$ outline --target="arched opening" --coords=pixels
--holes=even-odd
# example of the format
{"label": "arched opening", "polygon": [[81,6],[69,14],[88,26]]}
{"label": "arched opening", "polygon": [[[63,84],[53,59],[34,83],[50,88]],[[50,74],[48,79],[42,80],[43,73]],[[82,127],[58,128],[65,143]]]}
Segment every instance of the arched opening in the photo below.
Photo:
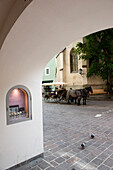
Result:
{"label": "arched opening", "polygon": [[[112,121],[109,120],[112,118],[112,99],[108,101],[108,98],[104,98],[104,86],[105,84],[99,76],[97,76],[87,79],[86,74],[89,67],[89,60],[85,62],[81,61],[78,66],[82,71],[74,74],[73,80],[76,76],[76,80],[77,84],[75,86],[74,82],[72,87],[73,89],[78,88],[82,91],[79,79],[81,79],[82,87],[83,88],[90,85],[93,86],[94,92],[98,96],[91,96],[87,102],[87,105],[83,106],[82,101],[80,107],[73,105],[65,105],[65,103],[58,103],[54,97],[50,98],[55,102],[51,102],[44,103],[44,133],[45,155],[45,160],[49,163],[51,167],[58,168],[65,167],[65,169],[96,169],[107,168],[108,163],[109,161],[109,167],[112,161],[107,154],[107,158],[101,157],[106,154],[106,150],[108,151],[111,146],[113,141],[110,136],[112,127]],[[58,80],[63,80],[59,74],[63,75],[62,71],[68,74],[65,80],[69,79],[70,61],[70,54],[69,52],[72,48],[71,44],[69,50],[69,46],[60,52],[57,56],[57,72],[59,72],[58,76]],[[66,59],[66,53],[68,57]],[[80,148],[82,144],[83,148]],[[108,149],[107,146],[107,142],[108,143]],[[67,75],[65,75],[65,73],[63,77]],[[39,167],[41,166],[39,163]],[[109,115],[105,114],[108,113]],[[78,76],[79,73],[79,78]],[[68,88],[69,90],[69,85]],[[103,124],[104,121],[104,126]]]}
{"label": "arched opening", "polygon": [[22,86],[18,86],[20,85],[16,86],[15,86],[8,91],[6,98],[6,107],[7,125],[16,123],[28,120],[31,120],[32,119],[31,102],[31,95],[29,91],[26,87]]}

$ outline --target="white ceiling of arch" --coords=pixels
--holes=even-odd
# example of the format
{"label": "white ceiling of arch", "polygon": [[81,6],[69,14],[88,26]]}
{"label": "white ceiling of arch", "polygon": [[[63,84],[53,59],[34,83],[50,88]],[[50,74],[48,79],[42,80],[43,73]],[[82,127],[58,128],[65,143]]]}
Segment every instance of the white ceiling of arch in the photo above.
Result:
{"label": "white ceiling of arch", "polygon": [[[101,18],[105,18],[105,19],[107,23],[108,16],[111,16],[112,18],[113,0],[83,0],[61,0],[60,3],[56,0],[36,0],[39,5],[42,9],[38,9],[38,13],[40,11],[45,18],[45,20],[52,20],[54,16],[52,14],[51,16],[51,11],[55,9],[52,7],[56,4],[57,15],[56,18],[54,18],[59,25],[63,22],[64,26],[67,26],[68,22],[70,22],[70,24],[69,26],[68,24],[69,30],[72,24],[72,18],[74,18],[73,21],[74,22],[76,23],[77,15],[79,16],[77,17],[82,19],[78,19],[77,22],[76,26],[78,29],[78,23],[79,25],[81,24],[81,31],[84,31],[84,27],[82,25],[87,24],[85,23],[87,20],[91,21],[90,18],[91,18],[90,15],[92,16],[92,19],[94,22],[90,23],[95,27],[95,19],[96,20],[101,20],[100,27],[103,21],[104,24],[104,19],[102,22]],[[24,5],[23,4],[31,2],[33,0],[0,0],[0,48],[8,32],[12,26],[14,22],[14,20],[11,26],[11,23],[8,30],[4,29],[4,25],[8,22],[6,22],[9,15],[12,11],[12,10],[14,6],[16,11],[17,11],[19,7],[19,5],[14,5],[17,3]],[[23,7],[22,5],[22,10],[26,7],[25,6]],[[62,17],[63,15],[67,17],[64,18]],[[63,7],[62,8],[60,7],[59,9],[59,5]],[[18,16],[17,15],[15,20],[16,20]],[[53,12],[56,13],[56,11]],[[60,29],[62,28],[60,27],[59,27]],[[90,30],[87,31],[90,32]],[[68,35],[69,31],[67,34]],[[73,17],[72,15],[73,13]],[[76,17],[75,15],[76,13]],[[47,19],[46,17],[47,15]]]}
{"label": "white ceiling of arch", "polygon": [[4,40],[11,28],[15,22],[22,12],[32,0],[0,0],[0,47],[1,47]]}

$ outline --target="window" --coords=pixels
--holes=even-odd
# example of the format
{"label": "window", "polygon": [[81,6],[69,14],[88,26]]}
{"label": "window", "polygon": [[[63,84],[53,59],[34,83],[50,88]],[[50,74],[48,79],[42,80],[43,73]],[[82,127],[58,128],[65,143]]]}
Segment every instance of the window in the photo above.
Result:
{"label": "window", "polygon": [[50,75],[50,68],[48,67],[49,68],[45,68],[45,75]]}
{"label": "window", "polygon": [[70,53],[70,71],[71,73],[79,71],[78,70],[78,57],[77,56],[74,52],[74,48],[73,48]]}
{"label": "window", "polygon": [[12,88],[8,91],[6,98],[6,107],[7,121],[7,125],[12,124],[23,121],[30,120],[32,119],[31,112],[31,96],[29,91],[26,87],[22,86],[16,86]]}

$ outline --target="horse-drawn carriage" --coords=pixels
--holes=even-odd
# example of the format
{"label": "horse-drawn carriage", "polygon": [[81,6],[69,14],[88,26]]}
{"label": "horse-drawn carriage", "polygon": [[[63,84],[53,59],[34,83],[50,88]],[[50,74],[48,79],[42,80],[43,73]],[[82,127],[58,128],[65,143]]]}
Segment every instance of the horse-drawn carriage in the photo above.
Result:
{"label": "horse-drawn carriage", "polygon": [[[46,90],[43,95],[44,99],[47,101],[53,101],[53,100],[57,102],[66,101],[67,103],[71,103],[74,102],[76,104],[80,105],[81,100],[83,100],[83,105],[86,105],[86,100],[89,95],[89,93],[93,93],[93,91],[90,85],[89,87],[88,87],[81,89],[72,90],[71,88],[70,90],[62,89],[54,88],[54,90],[51,88],[47,88],[49,89],[48,91],[46,87]],[[46,84],[46,86],[48,85],[52,85],[50,84]],[[54,85],[56,85],[55,83]]]}
{"label": "horse-drawn carriage", "polygon": [[[53,83],[46,83],[42,84],[43,88],[43,94],[42,92],[43,98],[47,101],[48,100],[49,101],[53,101],[53,100],[58,102],[59,100],[60,102],[60,98],[63,93],[65,90],[63,87],[63,85],[66,83],[60,82],[57,82]],[[62,88],[60,89],[58,88],[59,84],[61,86],[62,84]]]}

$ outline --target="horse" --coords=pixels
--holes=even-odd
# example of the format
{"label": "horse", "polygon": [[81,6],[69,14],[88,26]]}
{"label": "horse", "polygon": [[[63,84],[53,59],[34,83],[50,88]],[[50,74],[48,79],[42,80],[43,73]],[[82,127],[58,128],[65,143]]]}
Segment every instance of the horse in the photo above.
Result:
{"label": "horse", "polygon": [[93,91],[91,87],[92,86],[88,87],[87,87],[83,89],[69,90],[67,92],[66,98],[68,101],[68,103],[71,103],[74,99],[76,105],[76,100],[78,100],[78,105],[80,105],[80,102],[83,97],[83,105],[86,105],[86,99],[88,95],[89,97],[89,92],[93,93]]}
{"label": "horse", "polygon": [[57,93],[59,100],[59,101],[67,99],[66,98],[67,90],[66,89],[62,89],[57,92]]}
{"label": "horse", "polygon": [[66,96],[66,101],[67,99],[68,103],[71,103],[74,99],[76,105],[76,100],[78,100],[78,106],[80,104],[81,96],[81,92],[78,88],[78,90],[68,90]]}
{"label": "horse", "polygon": [[93,91],[90,85],[89,87],[87,87],[83,89],[81,89],[81,95],[83,99],[83,105],[86,105],[86,100],[88,96],[89,98],[89,92],[93,93]]}

